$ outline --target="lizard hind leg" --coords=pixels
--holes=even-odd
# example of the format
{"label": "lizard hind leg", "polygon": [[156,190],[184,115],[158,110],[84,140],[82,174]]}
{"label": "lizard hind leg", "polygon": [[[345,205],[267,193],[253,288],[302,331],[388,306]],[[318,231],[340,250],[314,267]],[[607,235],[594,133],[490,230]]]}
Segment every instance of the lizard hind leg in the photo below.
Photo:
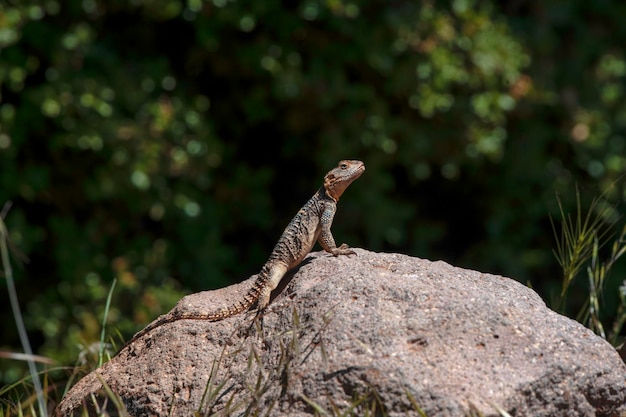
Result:
{"label": "lizard hind leg", "polygon": [[271,292],[276,288],[284,276],[288,269],[286,265],[282,263],[277,263],[270,267],[269,270],[267,280],[264,285],[260,292],[258,303],[258,311],[265,309],[269,303],[270,299]]}

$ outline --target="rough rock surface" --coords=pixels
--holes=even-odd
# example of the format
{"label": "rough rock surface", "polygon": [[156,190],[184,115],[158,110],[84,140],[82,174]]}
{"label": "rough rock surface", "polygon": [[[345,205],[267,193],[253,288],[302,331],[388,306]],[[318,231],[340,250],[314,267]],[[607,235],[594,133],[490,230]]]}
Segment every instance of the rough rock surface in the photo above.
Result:
{"label": "rough rock surface", "polygon": [[[320,414],[338,415],[352,408],[353,415],[363,415],[366,408],[372,415],[407,416],[425,414],[429,416],[462,416],[476,410],[487,416],[499,416],[498,407],[514,416],[626,416],[626,366],[613,347],[581,325],[548,309],[536,292],[513,280],[398,254],[386,254],[357,250],[358,257],[335,257],[315,252],[275,292],[275,298],[261,318],[249,312],[215,323],[185,320],[161,326],[121,351],[119,355],[77,383],[58,406],[56,414],[66,416],[76,412],[91,394],[97,394],[100,402],[107,402],[101,381],[120,397],[131,416],[189,416],[198,410],[201,415],[251,415],[300,416]],[[251,280],[231,287],[187,296],[175,308],[202,310],[228,303],[245,292]],[[109,393],[108,408],[115,409]]]}

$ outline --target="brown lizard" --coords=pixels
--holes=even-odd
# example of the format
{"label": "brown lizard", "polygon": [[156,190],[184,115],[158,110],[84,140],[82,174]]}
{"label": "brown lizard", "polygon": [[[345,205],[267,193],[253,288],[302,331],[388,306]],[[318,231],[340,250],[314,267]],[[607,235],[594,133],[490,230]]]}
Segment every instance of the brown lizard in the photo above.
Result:
{"label": "brown lizard", "polygon": [[317,240],[324,250],[336,256],[356,254],[345,243],[337,247],[330,229],[336,210],[337,203],[342,194],[353,181],[360,177],[365,170],[364,162],[356,160],[341,160],[337,166],[325,175],[323,185],[298,212],[285,229],[249,291],[237,302],[228,307],[205,313],[185,312],[162,317],[137,333],[122,349],[152,330],[165,324],[184,319],[218,321],[245,311],[256,303],[259,311],[263,310],[269,303],[271,291],[276,288],[287,271],[298,265],[307,256]]}

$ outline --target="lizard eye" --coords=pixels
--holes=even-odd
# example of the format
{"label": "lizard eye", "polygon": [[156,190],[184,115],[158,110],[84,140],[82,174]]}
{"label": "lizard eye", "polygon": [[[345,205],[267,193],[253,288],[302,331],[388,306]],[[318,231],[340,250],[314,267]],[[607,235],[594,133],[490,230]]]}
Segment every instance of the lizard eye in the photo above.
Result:
{"label": "lizard eye", "polygon": [[344,163],[340,165],[341,169],[345,169],[347,168],[347,164]]}

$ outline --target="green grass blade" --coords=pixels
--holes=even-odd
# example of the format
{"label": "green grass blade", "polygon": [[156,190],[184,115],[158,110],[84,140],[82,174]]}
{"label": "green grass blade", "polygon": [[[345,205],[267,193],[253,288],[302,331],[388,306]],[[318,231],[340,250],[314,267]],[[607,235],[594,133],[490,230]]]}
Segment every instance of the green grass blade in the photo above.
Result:
{"label": "green grass blade", "polygon": [[98,367],[102,366],[103,362],[104,349],[105,345],[105,336],[106,324],[113,293],[116,285],[116,279],[114,278],[106,300],[105,309],[103,318],[102,322],[100,340],[99,354]]}
{"label": "green grass blade", "polygon": [[[25,353],[32,358],[33,353],[25,327],[13,278],[12,270],[9,257],[7,244],[8,238],[8,233],[2,216],[0,216],[0,253],[11,306],[18,332],[19,337]],[[47,416],[47,408],[45,404],[45,396],[37,370],[35,361],[29,358],[27,362],[30,374],[36,391],[39,410],[39,415],[43,417]]]}

